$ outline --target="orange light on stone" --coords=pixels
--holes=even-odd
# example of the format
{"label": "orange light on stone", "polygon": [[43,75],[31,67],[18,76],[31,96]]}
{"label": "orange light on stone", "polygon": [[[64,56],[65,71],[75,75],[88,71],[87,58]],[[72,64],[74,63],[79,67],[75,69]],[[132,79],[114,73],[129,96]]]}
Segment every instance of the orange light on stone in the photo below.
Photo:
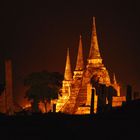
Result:
{"label": "orange light on stone", "polygon": [[[123,101],[125,101],[125,97],[120,97],[120,86],[117,82],[114,74],[113,81],[113,83],[110,77],[109,73],[107,69],[104,65],[102,61],[103,61],[101,56],[100,53],[97,36],[96,29],[95,21],[95,17],[93,17],[92,33],[91,38],[91,43],[90,48],[89,55],[87,59],[87,63],[84,68],[83,56],[82,47],[82,41],[80,36],[78,53],[77,58],[76,66],[72,76],[70,61],[69,49],[67,52],[66,66],[65,67],[64,79],[62,83],[62,97],[59,97],[56,104],[56,112],[60,111],[64,113],[71,114],[88,114],[90,113],[91,99],[92,92],[91,91],[92,87],[90,83],[91,79],[91,78],[95,81],[106,86],[107,87],[111,86],[115,89],[117,93],[117,97],[113,99],[113,106],[121,106]],[[96,94],[94,94],[94,113],[97,113],[97,108],[98,98]],[[108,104],[108,100],[106,100],[106,104]]]}
{"label": "orange light on stone", "polygon": [[41,102],[39,102],[39,109],[42,113],[46,113],[45,107],[43,103]]}
{"label": "orange light on stone", "polygon": [[126,97],[125,96],[122,96],[118,97],[113,97],[112,100],[112,107],[115,107],[122,106],[122,102],[126,102]]}
{"label": "orange light on stone", "polygon": [[31,105],[32,104],[28,103],[24,105],[23,108],[24,109],[31,107]]}

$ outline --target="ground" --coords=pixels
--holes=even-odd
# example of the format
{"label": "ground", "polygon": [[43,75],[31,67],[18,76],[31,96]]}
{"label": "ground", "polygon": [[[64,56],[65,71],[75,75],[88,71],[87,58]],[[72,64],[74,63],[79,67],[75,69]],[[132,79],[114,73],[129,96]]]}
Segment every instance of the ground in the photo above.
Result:
{"label": "ground", "polygon": [[139,106],[140,108],[140,101],[135,101],[137,102],[131,102],[122,108],[113,109],[113,110],[104,114],[95,115],[68,115],[59,113],[55,114],[55,113],[42,114],[24,115],[10,116],[0,115],[0,137],[4,139],[4,140],[11,139],[29,139],[33,140],[40,139],[44,139],[46,140],[51,138],[54,139],[95,139],[93,138],[102,139],[118,139],[135,139],[139,137],[140,111]]}

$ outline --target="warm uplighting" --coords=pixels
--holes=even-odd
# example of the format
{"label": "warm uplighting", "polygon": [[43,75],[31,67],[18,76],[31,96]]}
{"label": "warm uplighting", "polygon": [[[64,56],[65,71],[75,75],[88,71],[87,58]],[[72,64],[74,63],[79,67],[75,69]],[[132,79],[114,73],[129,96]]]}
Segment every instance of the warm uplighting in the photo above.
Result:
{"label": "warm uplighting", "polygon": [[112,105],[113,107],[122,106],[122,102],[126,102],[126,97],[124,96],[120,97],[122,96],[118,97],[113,97],[112,101]]}
{"label": "warm uplighting", "polygon": [[32,104],[28,103],[24,105],[23,108],[24,109],[30,108],[32,106],[30,105]]}
{"label": "warm uplighting", "polygon": [[[64,75],[64,79],[62,83],[62,97],[61,97],[57,100],[56,109],[57,113],[59,111],[70,114],[89,114],[90,112],[91,100],[92,94],[92,90],[91,78],[99,84],[101,86],[95,87],[94,100],[93,102],[94,106],[94,113],[97,113],[97,109],[98,103],[101,102],[97,99],[102,98],[104,97],[99,97],[99,94],[95,94],[97,89],[98,93],[102,94],[102,93],[106,96],[106,100],[104,104],[109,104],[110,106],[110,102],[108,103],[107,96],[108,92],[110,96],[116,96],[112,101],[113,106],[121,106],[123,101],[125,101],[125,97],[120,97],[120,86],[116,79],[115,74],[112,80],[112,76],[111,78],[107,69],[103,64],[99,49],[96,31],[95,20],[95,18],[93,18],[93,23],[91,41],[89,56],[87,59],[87,63],[84,68],[83,54],[82,49],[82,38],[80,35],[79,44],[76,66],[74,72],[71,71],[70,55],[69,48],[67,52],[65,71]],[[72,76],[73,72],[75,74]]]}
{"label": "warm uplighting", "polygon": [[39,102],[39,109],[42,113],[46,113],[45,107],[43,103],[41,102]]}
{"label": "warm uplighting", "polygon": [[89,65],[90,63],[93,64],[102,64],[102,59],[89,59],[88,61]]}

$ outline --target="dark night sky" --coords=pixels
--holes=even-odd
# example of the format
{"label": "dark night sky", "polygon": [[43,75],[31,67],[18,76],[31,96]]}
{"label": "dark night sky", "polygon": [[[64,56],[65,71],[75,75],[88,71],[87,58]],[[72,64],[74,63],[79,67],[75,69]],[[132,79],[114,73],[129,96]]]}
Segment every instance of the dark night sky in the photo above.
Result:
{"label": "dark night sky", "polygon": [[83,37],[83,47],[85,63],[89,52],[92,21],[92,16],[96,16],[96,23],[98,38],[98,40],[102,58],[105,65],[111,74],[115,71],[116,77],[124,89],[126,84],[132,84],[134,91],[140,91],[140,67],[139,63],[140,57],[140,46],[139,42],[140,26],[140,11],[139,4],[133,1],[110,1],[98,2],[93,0],[89,1],[61,1],[49,2],[46,0],[45,2],[39,1],[22,2],[20,1],[13,1],[2,4],[0,9],[1,21],[0,31],[1,36],[0,55],[0,70],[1,72],[0,77],[0,82],[4,82],[3,72],[4,67],[3,62],[6,57],[10,57],[12,59],[13,63],[14,91],[15,99],[21,101],[24,93],[23,80],[27,75],[33,72],[45,70],[52,71],[64,72],[65,65],[66,49],[70,47],[70,52],[72,68],[74,70],[78,46],[79,36],[81,33]]}

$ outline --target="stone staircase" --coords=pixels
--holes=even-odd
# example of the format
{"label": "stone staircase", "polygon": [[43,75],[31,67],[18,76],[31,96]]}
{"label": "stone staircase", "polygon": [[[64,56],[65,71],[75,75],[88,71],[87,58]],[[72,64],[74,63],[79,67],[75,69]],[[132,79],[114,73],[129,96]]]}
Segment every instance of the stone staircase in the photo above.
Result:
{"label": "stone staircase", "polygon": [[75,114],[76,113],[79,106],[84,106],[86,103],[86,98],[87,100],[86,94],[85,94],[87,90],[86,87],[82,87],[79,91],[79,92],[77,96],[73,110],[73,114]]}
{"label": "stone staircase", "polygon": [[71,90],[71,94],[69,98],[69,99],[65,104],[60,110],[61,111],[68,114],[75,114],[76,110],[77,112],[78,107],[83,105],[86,104],[87,94],[86,95],[87,91],[87,86],[83,84],[89,80],[89,77],[84,77],[86,76],[82,77],[83,78],[77,81],[74,82],[76,83],[73,83]]}
{"label": "stone staircase", "polygon": [[65,104],[61,109],[60,111],[65,113],[68,114],[73,114],[73,110],[75,106],[76,102],[77,96],[81,87],[81,82],[82,81],[73,83],[71,90],[71,92],[70,96],[68,100]]}
{"label": "stone staircase", "polygon": [[76,103],[76,99],[79,91],[79,88],[75,87],[73,89],[72,87],[71,94],[68,101],[66,103],[61,109],[60,111],[61,111],[67,114],[73,114],[73,109]]}
{"label": "stone staircase", "polygon": [[[68,99],[67,98],[67,102],[65,99],[65,103],[62,103],[61,98],[60,101],[61,102],[60,105],[62,107],[59,107],[59,111],[67,114],[75,114],[75,113],[80,105],[81,106],[82,106],[86,104],[87,94],[86,95],[87,91],[87,85],[84,83],[87,83],[89,80],[91,76],[91,75],[90,71],[88,76],[84,75],[81,79],[78,80],[73,83],[71,89],[71,93]],[[62,98],[63,100],[63,97]]]}
{"label": "stone staircase", "polygon": [[67,96],[63,95],[65,96],[60,96],[58,100],[57,99],[56,112],[57,112],[61,111],[63,106],[65,105],[65,102],[66,104],[69,98],[69,96]]}

